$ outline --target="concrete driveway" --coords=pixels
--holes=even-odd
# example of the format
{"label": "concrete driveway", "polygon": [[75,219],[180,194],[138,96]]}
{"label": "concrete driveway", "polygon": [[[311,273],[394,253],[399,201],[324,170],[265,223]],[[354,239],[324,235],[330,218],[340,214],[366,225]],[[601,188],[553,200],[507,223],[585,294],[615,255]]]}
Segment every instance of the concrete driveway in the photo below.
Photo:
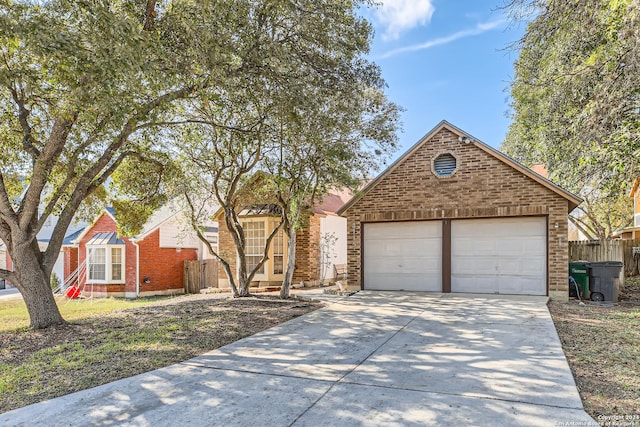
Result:
{"label": "concrete driveway", "polygon": [[33,405],[0,415],[0,424],[11,426],[49,425],[212,426],[334,426],[481,425],[520,426],[599,425],[585,413],[543,297],[499,297],[474,295],[361,292],[351,297],[337,300],[327,307],[185,362],[81,392]]}

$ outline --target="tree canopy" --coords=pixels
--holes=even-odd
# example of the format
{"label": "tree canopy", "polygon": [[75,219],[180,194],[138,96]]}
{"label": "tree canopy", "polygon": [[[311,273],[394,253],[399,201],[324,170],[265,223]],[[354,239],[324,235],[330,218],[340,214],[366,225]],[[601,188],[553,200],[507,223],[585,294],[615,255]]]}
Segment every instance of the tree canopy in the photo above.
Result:
{"label": "tree canopy", "polygon": [[[163,182],[156,177],[194,177],[175,166],[177,147],[202,135],[202,129],[180,126],[199,122],[210,131],[204,140],[224,140],[231,145],[223,160],[235,155],[236,143],[250,155],[255,147],[261,160],[283,127],[277,118],[302,116],[296,100],[317,96],[321,99],[313,113],[321,114],[329,95],[343,94],[341,108],[367,108],[371,118],[378,117],[373,104],[360,102],[367,91],[379,91],[384,87],[378,67],[364,59],[372,37],[371,25],[356,13],[367,1],[216,0],[199,2],[188,0],[52,0],[40,2],[0,0],[0,213],[0,235],[13,261],[14,271],[0,270],[0,275],[18,287],[24,297],[34,328],[63,323],[49,290],[49,278],[67,228],[82,205],[103,191],[103,186],[116,171],[113,189],[130,199],[120,201],[130,224],[123,232],[132,234],[155,204],[161,203],[169,188],[158,189],[158,185],[175,185],[176,180]],[[52,213],[59,217],[47,248],[41,251],[36,236]],[[347,127],[353,115],[332,114],[333,125]],[[377,128],[386,132],[396,128],[379,122]],[[146,206],[133,205],[131,200],[145,202]],[[377,96],[381,103],[389,105],[383,95]],[[374,140],[380,135],[360,134]]]}
{"label": "tree canopy", "polygon": [[[332,187],[353,184],[381,162],[395,147],[399,108],[385,97],[379,67],[365,59],[372,36],[371,25],[355,14],[354,2],[309,2],[305,9],[284,1],[277,9],[257,7],[255,16],[259,16],[261,58],[269,58],[260,75],[246,75],[240,83],[233,81],[202,92],[190,105],[185,122],[176,123],[177,139],[185,142],[177,149],[182,156],[180,162],[185,173],[195,175],[196,179],[182,180],[188,187],[183,191],[188,198],[199,193],[199,200],[216,199],[224,211],[226,226],[234,239],[236,254],[216,254],[226,271],[235,294],[235,284],[227,259],[238,259],[238,295],[248,295],[248,283],[261,263],[248,272],[244,261],[244,233],[237,214],[249,203],[241,190],[251,183],[270,190],[271,194],[261,200],[281,205],[282,225],[289,236],[290,248],[295,248],[295,231],[304,219],[303,211]],[[195,228],[200,228],[207,219],[206,209],[190,200]],[[291,276],[295,258],[291,252],[287,278]],[[257,25],[251,17],[248,25]],[[253,180],[260,173],[261,180]],[[290,281],[285,280],[284,290]]]}
{"label": "tree canopy", "polygon": [[[545,163],[553,180],[590,200],[591,206],[613,203],[640,172],[640,45],[640,8],[636,0],[604,0],[575,2],[566,0],[515,0],[508,3],[507,8],[515,18],[522,18],[523,11],[534,14],[523,37],[515,46],[521,50],[515,65],[515,76],[511,86],[513,121],[501,149],[526,164]],[[607,237],[611,230],[594,223],[594,230],[601,229],[595,237]],[[625,219],[608,217],[605,222],[623,224]],[[622,209],[623,215],[627,215],[628,210]]]}

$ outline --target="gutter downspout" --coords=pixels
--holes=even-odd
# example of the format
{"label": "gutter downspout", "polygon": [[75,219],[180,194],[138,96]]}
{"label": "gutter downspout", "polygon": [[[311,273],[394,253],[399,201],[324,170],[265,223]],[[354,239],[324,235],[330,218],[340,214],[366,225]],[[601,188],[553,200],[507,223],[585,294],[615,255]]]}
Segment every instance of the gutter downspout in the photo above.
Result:
{"label": "gutter downspout", "polygon": [[137,299],[140,295],[140,279],[139,281],[140,274],[140,270],[139,259],[140,261],[139,252],[139,248],[137,240],[133,239],[131,239],[131,241],[136,248],[136,297]]}

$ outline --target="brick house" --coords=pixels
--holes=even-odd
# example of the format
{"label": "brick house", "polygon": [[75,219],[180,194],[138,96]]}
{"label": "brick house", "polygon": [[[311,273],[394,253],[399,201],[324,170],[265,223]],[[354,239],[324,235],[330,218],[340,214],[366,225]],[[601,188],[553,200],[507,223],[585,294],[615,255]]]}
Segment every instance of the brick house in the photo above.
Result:
{"label": "brick house", "polygon": [[[169,205],[156,212],[150,219],[137,236],[130,238],[118,235],[117,223],[112,209],[106,208],[91,225],[66,237],[63,245],[64,255],[64,278],[67,285],[77,284],[85,294],[97,297],[133,297],[184,293],[183,281],[184,261],[202,259],[204,252],[202,244],[193,233],[185,232],[181,217],[175,208]],[[217,227],[208,227],[206,235],[212,243],[217,244]]]}
{"label": "brick house", "polygon": [[617,230],[612,233],[612,238],[616,239],[631,240],[640,239],[640,177],[637,177],[634,181],[629,195],[633,200],[633,217],[632,226]]}
{"label": "brick house", "polygon": [[443,121],[431,131],[337,212],[348,220],[348,256],[349,286],[363,289],[546,295],[561,300],[568,299],[567,268],[568,259],[567,216],[582,201],[574,195],[447,122]]}
{"label": "brick house", "polygon": [[[321,282],[330,281],[334,278],[334,265],[346,263],[347,251],[346,234],[346,219],[338,216],[336,212],[352,195],[347,191],[334,191],[323,198],[321,202],[314,205],[307,223],[296,234],[296,265],[292,283],[316,284]],[[274,230],[280,219],[278,207],[272,204],[253,204],[245,207],[239,214],[245,234],[247,263],[248,271],[257,264],[262,257],[267,236]],[[288,238],[281,228],[272,241],[268,255],[268,260],[254,277],[252,286],[281,286],[287,262]],[[219,235],[219,254],[230,263],[231,270],[237,273],[237,256],[234,242],[225,224],[224,213],[220,210],[214,218],[220,224]],[[219,268],[218,287],[229,287],[229,281],[223,268]]]}

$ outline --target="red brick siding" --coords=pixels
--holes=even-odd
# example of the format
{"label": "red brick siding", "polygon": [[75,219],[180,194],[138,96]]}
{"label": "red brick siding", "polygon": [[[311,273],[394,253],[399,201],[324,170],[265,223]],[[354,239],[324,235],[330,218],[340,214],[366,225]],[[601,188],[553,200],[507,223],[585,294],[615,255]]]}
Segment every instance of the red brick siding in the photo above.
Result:
{"label": "red brick siding", "polygon": [[[181,291],[184,287],[183,281],[184,273],[184,261],[189,260],[197,260],[197,249],[159,248],[160,232],[159,228],[153,232],[142,240],[138,242],[140,253],[140,292],[148,292],[172,290]],[[144,283],[145,276],[150,279],[150,283]]]}
{"label": "red brick siding", "polygon": [[63,247],[64,259],[64,269],[63,273],[65,282],[71,273],[75,272],[78,266],[78,256],[79,256],[77,247]]}
{"label": "red brick siding", "polygon": [[[465,144],[459,141],[457,135],[444,127],[407,158],[343,213],[348,220],[348,263],[350,285],[361,286],[361,226],[364,222],[439,219],[445,218],[504,217],[541,215],[548,217],[548,262],[549,292],[561,295],[567,292],[567,266],[568,258],[567,235],[567,219],[568,201],[559,195],[472,144]],[[457,172],[450,178],[438,178],[431,172],[431,158],[444,151],[452,151],[457,158]]]}

